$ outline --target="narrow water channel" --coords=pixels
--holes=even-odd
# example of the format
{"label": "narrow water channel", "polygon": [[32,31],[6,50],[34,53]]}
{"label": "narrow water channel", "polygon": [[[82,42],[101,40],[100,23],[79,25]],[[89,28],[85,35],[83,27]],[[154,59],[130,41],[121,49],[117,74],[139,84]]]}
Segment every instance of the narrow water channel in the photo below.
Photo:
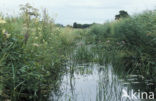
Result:
{"label": "narrow water channel", "polygon": [[[69,65],[66,67],[70,70],[63,76],[59,91],[61,92],[57,93],[53,92],[51,94],[50,101],[143,101],[140,99],[138,97],[136,93],[136,97],[133,98],[135,99],[129,98],[132,96],[130,96],[133,90],[134,91],[133,87],[132,86],[134,83],[137,87],[138,85],[138,89],[141,89],[141,82],[139,82],[140,77],[137,75],[130,75],[126,80],[120,79],[114,73],[111,65],[107,66],[107,67],[102,65],[91,63],[82,63],[84,64]],[[143,100],[144,101],[149,101],[147,100]],[[125,95],[127,94],[128,96]],[[72,67],[72,71],[71,69]]]}

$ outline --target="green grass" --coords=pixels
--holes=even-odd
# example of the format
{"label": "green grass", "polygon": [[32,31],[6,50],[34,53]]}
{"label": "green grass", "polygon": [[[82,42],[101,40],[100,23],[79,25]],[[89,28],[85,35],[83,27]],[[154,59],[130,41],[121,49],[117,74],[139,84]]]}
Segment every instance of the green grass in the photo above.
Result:
{"label": "green grass", "polygon": [[[44,10],[43,17],[38,16],[34,15],[39,13],[36,10],[32,13],[36,13],[33,15],[31,15],[27,12],[22,12],[21,16],[17,17],[7,17],[0,19],[0,98],[5,99],[9,99],[12,101],[42,101],[48,98],[49,93],[53,90],[57,90],[59,86],[58,82],[61,78],[62,74],[64,73],[65,67],[65,62],[67,61],[69,54],[65,54],[71,52],[75,44],[75,39],[79,37],[75,34],[74,30],[67,28],[60,28],[55,25],[53,21]],[[25,4],[24,9],[31,10],[29,9],[36,9],[32,7],[28,8]]]}
{"label": "green grass", "polygon": [[[22,6],[22,13],[17,17],[0,17],[0,100],[8,99],[12,101],[41,101],[44,99],[48,98],[48,94],[53,90],[58,90],[59,86],[59,81],[65,71],[65,64],[68,60],[71,55],[76,61],[79,60],[87,62],[98,62],[101,64],[112,64],[114,69],[117,73],[121,72],[126,74],[137,73],[144,76],[146,79],[151,78],[155,83],[156,81],[156,17],[156,11],[147,11],[141,14],[135,15],[128,18],[125,18],[103,24],[98,24],[94,25],[87,29],[81,30],[83,29],[61,28],[56,26],[52,18],[49,17],[45,10],[43,13],[43,17],[41,17],[37,10],[31,6],[27,5]],[[76,52],[73,56],[72,51]]]}
{"label": "green grass", "polygon": [[156,81],[155,77],[156,75],[156,47],[156,12],[154,11],[145,11],[147,12],[126,18],[106,23],[102,25],[91,26],[90,31],[89,30],[88,35],[92,38],[93,36],[94,40],[88,40],[90,41],[94,41],[94,44],[96,44],[96,48],[98,52],[100,50],[99,55],[100,57],[102,53],[105,64],[113,64],[114,69],[118,72],[134,73],[139,70],[139,74],[143,75],[146,79],[151,78],[152,78],[155,83]]}

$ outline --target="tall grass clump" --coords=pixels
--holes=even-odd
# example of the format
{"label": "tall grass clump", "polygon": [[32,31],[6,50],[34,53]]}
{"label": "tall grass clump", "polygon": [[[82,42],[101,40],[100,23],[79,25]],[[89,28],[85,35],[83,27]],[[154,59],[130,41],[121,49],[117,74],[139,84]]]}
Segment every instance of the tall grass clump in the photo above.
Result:
{"label": "tall grass clump", "polygon": [[149,11],[139,15],[135,16],[129,19],[119,22],[119,26],[114,35],[114,39],[116,38],[115,42],[117,43],[116,47],[118,48],[119,52],[117,52],[120,58],[119,58],[121,66],[120,64],[121,69],[122,68],[125,68],[126,71],[132,72],[137,70],[139,74],[143,75],[146,77],[154,79],[154,77],[156,74],[155,68],[156,66],[155,59],[156,61],[156,54],[155,56],[156,50],[156,39],[155,41],[156,36],[155,31],[156,31],[156,27],[155,23],[156,21],[155,16],[156,18],[156,12],[154,11]]}
{"label": "tall grass clump", "polygon": [[93,62],[94,56],[94,54],[92,50],[91,51],[91,47],[84,45],[80,45],[82,46],[79,46],[75,52],[74,56],[74,60],[78,62]]}
{"label": "tall grass clump", "polygon": [[132,73],[136,73],[144,76],[145,79],[152,79],[155,83],[156,81],[155,77],[156,75],[156,12],[154,11],[146,11],[146,12],[126,18],[124,18],[110,22],[103,24],[104,25],[93,26],[90,28],[89,35],[94,37],[97,51],[102,51],[99,55],[101,56],[100,54],[104,54],[103,59],[105,62],[105,64],[109,64],[109,63],[113,64],[114,69],[118,72],[123,72],[128,74]]}
{"label": "tall grass clump", "polygon": [[[50,18],[45,9],[43,13],[43,17],[40,16],[37,9],[28,4],[21,6],[21,13],[19,17],[0,17],[0,100],[23,101],[42,101],[47,99],[49,94],[52,90],[56,90],[59,86],[59,81],[64,70],[64,65],[67,60],[68,55],[65,53],[73,50],[70,49],[74,46],[76,35],[74,34],[66,34],[69,32],[71,33],[70,29],[65,29],[67,28],[62,29],[55,26],[53,19]],[[70,37],[70,40],[67,38]]]}

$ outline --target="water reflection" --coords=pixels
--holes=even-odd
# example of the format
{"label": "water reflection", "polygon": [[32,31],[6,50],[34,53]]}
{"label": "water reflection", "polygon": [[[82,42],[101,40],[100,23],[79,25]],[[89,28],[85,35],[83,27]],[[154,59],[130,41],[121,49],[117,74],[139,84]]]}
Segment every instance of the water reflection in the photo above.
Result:
{"label": "water reflection", "polygon": [[90,63],[88,64],[83,64],[71,65],[71,64],[66,68],[68,68],[68,72],[66,73],[62,79],[62,83],[59,92],[52,92],[50,99],[50,101],[140,101],[139,99],[135,100],[132,99],[127,97],[128,96],[121,97],[125,94],[131,95],[129,94],[134,90],[135,92],[134,86],[139,89],[143,86],[139,86],[142,85],[139,79],[139,75],[129,75],[125,80],[121,79],[118,78],[114,73],[111,65],[107,66],[107,67],[99,65],[99,64]]}

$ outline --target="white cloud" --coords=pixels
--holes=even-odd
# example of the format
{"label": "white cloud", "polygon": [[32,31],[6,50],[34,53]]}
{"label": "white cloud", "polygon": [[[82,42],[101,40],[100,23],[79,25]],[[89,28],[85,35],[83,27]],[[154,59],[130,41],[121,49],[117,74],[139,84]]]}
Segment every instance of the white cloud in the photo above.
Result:
{"label": "white cloud", "polygon": [[13,14],[17,14],[19,7],[20,4],[25,4],[27,1],[35,7],[40,9],[47,8],[51,16],[56,14],[56,12],[58,16],[56,20],[57,23],[70,24],[71,24],[76,21],[79,22],[84,23],[88,22],[89,23],[96,22],[103,23],[104,21],[114,19],[114,15],[118,13],[119,10],[125,10],[132,14],[136,13],[141,12],[147,9],[152,9],[156,8],[156,4],[155,0],[0,0],[0,4],[3,6],[0,6],[0,11],[6,13]]}

